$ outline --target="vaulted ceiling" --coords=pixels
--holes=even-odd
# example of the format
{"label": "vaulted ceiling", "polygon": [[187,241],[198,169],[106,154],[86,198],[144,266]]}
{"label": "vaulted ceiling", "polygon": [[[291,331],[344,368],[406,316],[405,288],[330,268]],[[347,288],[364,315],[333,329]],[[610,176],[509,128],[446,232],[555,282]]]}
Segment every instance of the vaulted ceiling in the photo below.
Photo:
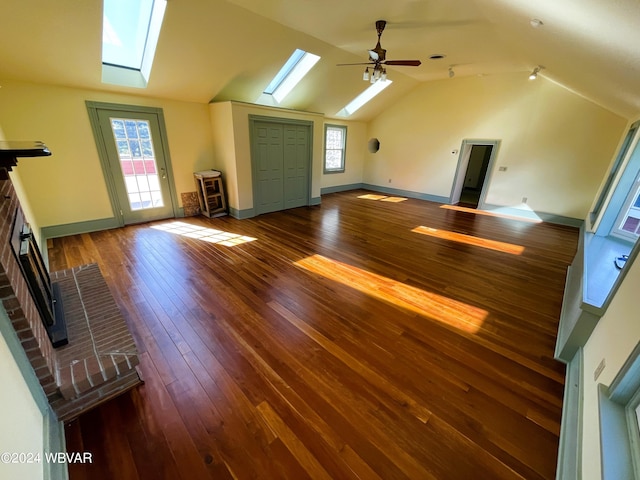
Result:
{"label": "vaulted ceiling", "polygon": [[[387,69],[395,84],[354,116],[366,120],[422,82],[447,79],[451,64],[457,76],[449,81],[466,76],[521,72],[525,75],[538,65],[544,65],[541,75],[629,119],[640,115],[640,5],[637,0],[402,0],[322,0],[169,0],[149,85],[144,90],[107,85],[101,82],[102,3],[74,0],[24,0],[4,3],[0,17],[0,79],[16,80],[203,103],[218,99],[254,102],[296,47],[322,56],[318,64],[283,103],[284,107],[320,112],[333,116],[367,86],[362,79],[362,67],[336,67],[337,63],[364,62],[376,42],[375,21],[382,18],[388,22],[381,41],[389,59],[422,59],[420,67],[396,67]],[[535,17],[544,23],[536,29],[530,23]],[[442,60],[429,60],[432,54],[446,55]]]}

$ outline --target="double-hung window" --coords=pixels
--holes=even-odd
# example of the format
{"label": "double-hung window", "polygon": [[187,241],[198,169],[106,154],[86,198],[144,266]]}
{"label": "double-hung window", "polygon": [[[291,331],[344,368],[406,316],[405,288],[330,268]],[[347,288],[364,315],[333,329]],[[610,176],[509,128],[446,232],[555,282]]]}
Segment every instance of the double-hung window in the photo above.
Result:
{"label": "double-hung window", "polygon": [[346,143],[347,127],[338,125],[325,125],[325,144],[324,167],[324,173],[341,173],[345,171],[345,161]]}

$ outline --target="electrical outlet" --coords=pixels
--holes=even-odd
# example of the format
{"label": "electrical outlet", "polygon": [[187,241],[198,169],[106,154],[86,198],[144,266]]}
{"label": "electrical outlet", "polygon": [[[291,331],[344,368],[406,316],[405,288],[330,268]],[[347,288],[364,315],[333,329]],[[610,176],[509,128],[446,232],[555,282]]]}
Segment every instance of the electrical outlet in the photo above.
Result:
{"label": "electrical outlet", "polygon": [[594,372],[594,381],[596,381],[604,369],[606,365],[605,359],[603,358],[596,368]]}
{"label": "electrical outlet", "polygon": [[505,166],[500,166],[498,170],[501,171],[507,171],[507,167]]}
{"label": "electrical outlet", "polygon": [[388,183],[392,183],[392,179],[388,179]]}

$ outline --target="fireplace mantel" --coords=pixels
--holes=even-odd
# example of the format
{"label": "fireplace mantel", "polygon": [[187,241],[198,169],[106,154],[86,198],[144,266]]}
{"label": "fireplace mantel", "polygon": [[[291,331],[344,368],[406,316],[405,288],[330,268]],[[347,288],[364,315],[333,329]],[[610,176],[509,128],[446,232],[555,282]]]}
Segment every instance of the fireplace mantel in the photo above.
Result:
{"label": "fireplace mantel", "polygon": [[39,141],[0,141],[0,179],[4,180],[8,179],[8,173],[13,167],[17,165],[17,157],[51,156],[51,153],[45,144]]}

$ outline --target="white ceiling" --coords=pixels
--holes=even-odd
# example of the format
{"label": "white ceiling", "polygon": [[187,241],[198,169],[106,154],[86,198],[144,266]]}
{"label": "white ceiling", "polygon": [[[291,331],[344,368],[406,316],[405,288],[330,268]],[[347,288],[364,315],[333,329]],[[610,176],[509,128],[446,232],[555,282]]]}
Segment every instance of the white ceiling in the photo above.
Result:
{"label": "white ceiling", "polygon": [[[336,67],[337,63],[364,62],[376,42],[375,21],[382,18],[388,22],[381,41],[389,59],[421,59],[421,67],[398,67],[388,70],[394,85],[358,113],[357,118],[367,119],[420,83],[447,78],[448,67],[453,64],[457,78],[472,75],[489,75],[507,72],[528,72],[538,64],[545,67],[541,75],[629,119],[640,115],[640,28],[640,2],[636,0],[429,0],[227,0],[169,0],[149,85],[144,91],[101,84],[101,59],[102,3],[73,0],[3,0],[0,22],[0,79],[10,79],[205,103],[213,99],[253,102],[296,47],[321,55],[322,60],[285,101],[283,106],[320,112],[332,116],[367,86],[361,79],[361,67]],[[545,25],[536,29],[529,24],[532,18],[541,19]],[[443,60],[429,60],[430,54],[446,54]]]}

